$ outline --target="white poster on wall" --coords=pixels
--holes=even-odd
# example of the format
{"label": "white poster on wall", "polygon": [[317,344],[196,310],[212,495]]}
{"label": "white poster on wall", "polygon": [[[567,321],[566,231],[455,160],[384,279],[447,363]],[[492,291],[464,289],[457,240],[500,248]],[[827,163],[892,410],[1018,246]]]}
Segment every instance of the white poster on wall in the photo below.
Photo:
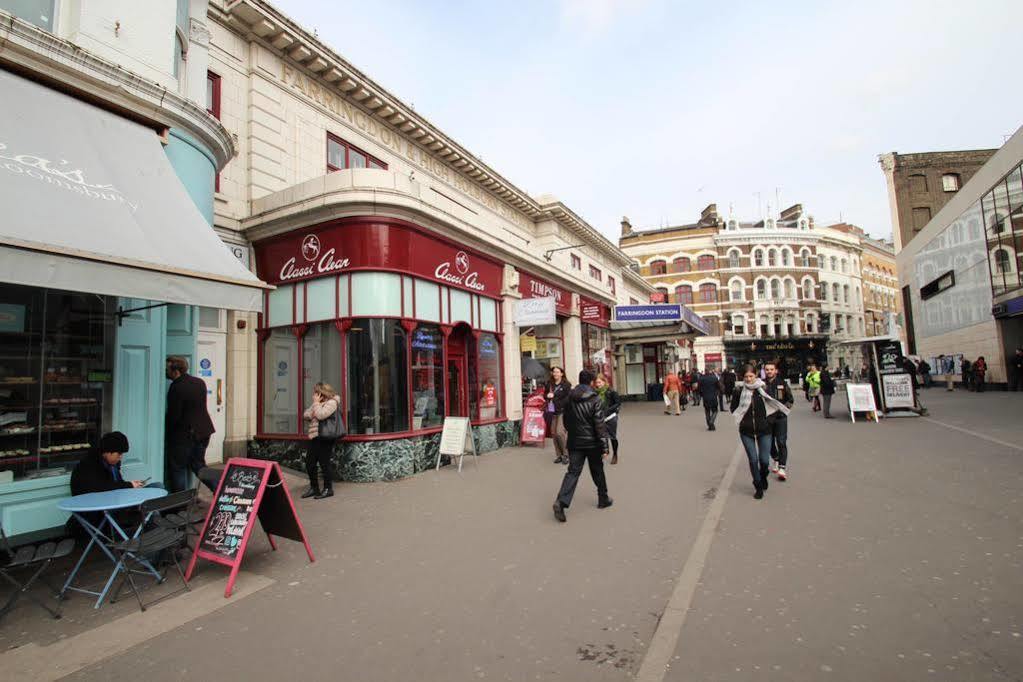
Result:
{"label": "white poster on wall", "polygon": [[520,327],[534,325],[539,326],[556,324],[556,301],[554,297],[522,299],[515,303],[514,320],[516,325]]}

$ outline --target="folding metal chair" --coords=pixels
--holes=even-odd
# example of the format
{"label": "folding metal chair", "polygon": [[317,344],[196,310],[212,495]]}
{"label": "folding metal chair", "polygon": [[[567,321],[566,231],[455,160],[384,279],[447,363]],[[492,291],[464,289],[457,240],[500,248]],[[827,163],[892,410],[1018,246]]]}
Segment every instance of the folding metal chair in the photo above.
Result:
{"label": "folding metal chair", "polygon": [[[176,551],[186,546],[187,511],[194,505],[196,494],[194,488],[144,502],[140,507],[141,517],[140,529],[128,540],[111,545],[111,549],[118,557],[118,567],[125,574],[110,600],[115,603],[125,584],[129,585],[139,604],[141,611],[165,599],[185,591],[190,591],[190,587],[185,579]],[[165,563],[174,565],[182,581],[183,587],[145,604],[133,575],[152,575],[149,571],[136,569],[133,564],[145,568],[145,561],[155,564],[160,554],[167,554],[170,560]],[[166,579],[166,570],[155,584],[163,584]]]}
{"label": "folding metal chair", "polygon": [[[50,613],[53,618],[59,619],[61,604],[59,600],[60,591],[48,583],[42,576],[54,560],[68,555],[75,549],[75,540],[70,538],[63,539],[57,542],[46,542],[35,545],[25,545],[15,549],[10,544],[2,527],[0,527],[0,549],[10,557],[5,565],[0,566],[0,576],[16,589],[0,610],[0,621],[13,608],[19,597],[25,596]],[[57,608],[51,608],[30,590],[37,580],[43,584],[58,597]],[[19,582],[13,574],[23,571],[32,571],[26,582]]]}

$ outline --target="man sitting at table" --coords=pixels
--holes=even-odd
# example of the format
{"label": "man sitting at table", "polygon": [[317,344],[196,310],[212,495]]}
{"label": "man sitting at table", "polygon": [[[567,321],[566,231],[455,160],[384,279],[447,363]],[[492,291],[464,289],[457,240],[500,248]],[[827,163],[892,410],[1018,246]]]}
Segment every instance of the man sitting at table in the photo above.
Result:
{"label": "man sitting at table", "polygon": [[107,491],[124,488],[144,488],[145,482],[138,480],[125,481],[121,473],[121,461],[123,454],[129,451],[128,439],[123,433],[116,431],[102,435],[100,441],[98,451],[89,453],[78,462],[71,475],[71,489],[72,495]]}

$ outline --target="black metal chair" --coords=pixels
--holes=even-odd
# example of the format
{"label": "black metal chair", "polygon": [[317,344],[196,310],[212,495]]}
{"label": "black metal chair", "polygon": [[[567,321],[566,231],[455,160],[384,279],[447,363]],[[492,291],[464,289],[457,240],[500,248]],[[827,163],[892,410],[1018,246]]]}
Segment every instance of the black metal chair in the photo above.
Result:
{"label": "black metal chair", "polygon": [[[129,585],[139,604],[141,611],[165,599],[190,589],[180,565],[177,551],[186,547],[187,510],[195,504],[196,490],[194,488],[144,502],[140,507],[141,524],[130,539],[110,545],[112,550],[117,556],[124,574],[111,599],[112,603],[116,601],[125,584]],[[173,565],[181,578],[183,587],[160,597],[148,603],[143,602],[140,589],[135,580],[134,575],[154,575],[148,570],[143,570],[149,565],[159,564],[160,557],[166,555],[170,559],[164,559],[164,565]],[[167,578],[165,570],[156,584],[163,584]]]}
{"label": "black metal chair", "polygon": [[151,519],[152,523],[160,527],[178,529],[185,533],[186,537],[185,543],[189,550],[193,549],[189,541],[192,537],[197,539],[201,531],[199,525],[205,521],[206,513],[199,508],[198,489],[202,483],[198,482],[193,490],[177,494],[183,498],[185,494],[192,493],[190,502],[177,510],[166,512]]}
{"label": "black metal chair", "polygon": [[[70,538],[63,539],[57,542],[49,542],[12,548],[2,527],[0,525],[0,550],[8,555],[8,561],[0,567],[0,576],[16,589],[0,610],[0,620],[12,609],[19,598],[25,596],[49,613],[55,620],[61,617],[60,609],[59,590],[44,580],[43,575],[54,561],[70,554],[75,549],[75,540]],[[56,609],[50,607],[41,599],[30,591],[36,581],[42,582],[58,599]],[[21,572],[31,572],[27,580],[21,582],[14,575]]]}

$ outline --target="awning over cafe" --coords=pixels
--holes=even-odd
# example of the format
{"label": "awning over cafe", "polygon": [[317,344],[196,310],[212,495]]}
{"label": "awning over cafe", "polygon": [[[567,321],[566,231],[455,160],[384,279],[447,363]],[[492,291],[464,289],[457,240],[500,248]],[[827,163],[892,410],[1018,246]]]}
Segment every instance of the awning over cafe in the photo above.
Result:
{"label": "awning over cafe", "polygon": [[155,131],[0,69],[0,90],[4,100],[0,117],[0,281],[147,300],[241,310],[261,310],[264,285],[233,256],[199,212],[169,162]]}

